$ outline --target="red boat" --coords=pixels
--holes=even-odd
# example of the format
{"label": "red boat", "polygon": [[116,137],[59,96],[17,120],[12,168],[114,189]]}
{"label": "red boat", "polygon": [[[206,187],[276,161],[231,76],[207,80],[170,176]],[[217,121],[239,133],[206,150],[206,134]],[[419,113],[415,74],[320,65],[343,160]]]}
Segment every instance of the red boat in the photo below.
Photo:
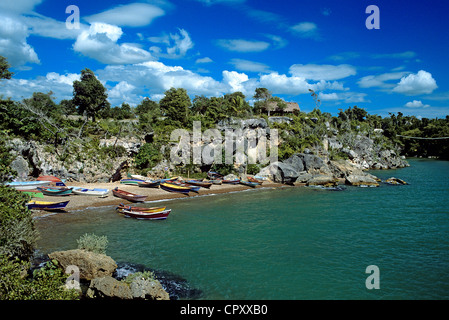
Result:
{"label": "red boat", "polygon": [[120,210],[124,210],[138,212],[160,212],[165,210],[167,208],[165,207],[152,207],[148,208],[144,207],[127,206],[122,203],[115,209]]}
{"label": "red boat", "polygon": [[58,177],[45,175],[46,176],[40,176],[36,179],[39,181],[46,181],[57,182],[61,182],[63,181],[59,178]]}
{"label": "red boat", "polygon": [[116,187],[116,188],[112,190],[114,196],[125,199],[132,202],[143,202],[146,200],[147,196],[145,195],[140,195],[129,192],[122,190],[118,189],[118,187]]}
{"label": "red boat", "polygon": [[123,213],[126,217],[130,217],[138,219],[147,220],[162,220],[166,219],[171,211],[171,209],[170,209],[159,212],[142,212],[136,211],[122,210],[121,213]]}

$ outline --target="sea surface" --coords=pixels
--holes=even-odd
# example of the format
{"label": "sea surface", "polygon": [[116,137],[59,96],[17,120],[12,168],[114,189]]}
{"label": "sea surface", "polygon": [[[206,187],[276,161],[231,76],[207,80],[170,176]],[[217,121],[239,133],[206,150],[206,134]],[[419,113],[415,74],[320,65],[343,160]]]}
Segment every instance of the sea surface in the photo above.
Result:
{"label": "sea surface", "polygon": [[[278,189],[259,189],[240,192],[145,204],[145,206],[163,205],[173,209],[168,219],[160,221],[148,221],[125,218],[117,213],[114,207],[97,208],[54,215],[35,220],[41,235],[38,245],[39,251],[43,253],[76,248],[79,237],[87,232],[107,236],[109,242],[107,252],[114,260],[123,263],[138,264],[175,274],[186,280],[189,286],[201,292],[195,299],[234,299],[238,300],[361,299],[449,299],[449,162],[429,159],[408,159],[411,166],[402,169],[371,172],[384,180],[393,176],[407,181],[409,185],[394,186],[383,184],[377,188],[346,187],[345,191],[334,191],[309,187],[293,187]],[[377,274],[379,289],[368,289],[366,282],[374,283]],[[378,273],[367,272],[367,266],[378,267]]]}

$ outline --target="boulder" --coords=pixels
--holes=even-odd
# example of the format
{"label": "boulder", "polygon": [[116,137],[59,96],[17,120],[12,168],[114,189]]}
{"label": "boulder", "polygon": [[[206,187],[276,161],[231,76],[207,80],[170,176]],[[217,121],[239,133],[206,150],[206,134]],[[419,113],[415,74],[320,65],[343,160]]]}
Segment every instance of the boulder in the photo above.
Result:
{"label": "boulder", "polygon": [[312,186],[322,186],[329,187],[337,185],[338,181],[334,176],[325,174],[314,175],[309,181],[308,179],[307,185]]}
{"label": "boulder", "polygon": [[130,285],[131,295],[132,293],[133,298],[139,298],[149,300],[170,300],[169,294],[165,291],[160,282],[157,280],[135,279]]}
{"label": "boulder", "polygon": [[26,181],[30,172],[30,169],[28,163],[21,155],[17,156],[15,160],[11,162],[10,167],[17,172],[17,177],[18,181]]}
{"label": "boulder", "polygon": [[259,176],[266,177],[274,182],[281,183],[291,184],[295,183],[295,182],[298,177],[298,173],[295,168],[288,164],[280,162],[275,162],[262,169],[257,175]]}
{"label": "boulder", "polygon": [[351,174],[346,177],[346,183],[355,186],[379,186],[379,184],[374,178],[369,175],[365,174],[359,175],[361,174]]}
{"label": "boulder", "polygon": [[396,185],[407,185],[408,183],[401,179],[393,177],[390,178],[385,181],[385,182],[389,184]]}
{"label": "boulder", "polygon": [[133,297],[132,292],[129,285],[123,282],[117,280],[110,276],[106,276],[104,277],[96,278],[92,280],[86,294],[87,298],[91,298],[128,299],[132,299]]}
{"label": "boulder", "polygon": [[62,251],[54,252],[48,255],[50,259],[54,259],[58,261],[61,267],[65,270],[68,266],[73,265],[78,266],[80,273],[80,279],[90,280],[101,277],[110,276],[115,272],[117,265],[113,259],[106,255],[92,252],[85,250],[76,249],[76,250]]}
{"label": "boulder", "polygon": [[303,157],[300,156],[300,154],[295,154],[291,156],[291,157],[284,161],[284,163],[289,165],[295,170],[298,172],[301,172],[305,170],[304,168]]}
{"label": "boulder", "polygon": [[313,175],[305,171],[303,171],[298,173],[298,177],[295,182],[294,184],[297,185],[302,185],[306,183],[311,179],[313,178]]}

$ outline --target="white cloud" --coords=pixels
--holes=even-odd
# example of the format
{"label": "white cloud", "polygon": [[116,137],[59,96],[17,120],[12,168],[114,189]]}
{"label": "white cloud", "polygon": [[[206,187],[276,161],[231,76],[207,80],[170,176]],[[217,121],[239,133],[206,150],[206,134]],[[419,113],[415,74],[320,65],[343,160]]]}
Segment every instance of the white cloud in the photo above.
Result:
{"label": "white cloud", "polygon": [[364,93],[351,92],[329,93],[325,93],[321,92],[317,94],[319,95],[318,96],[321,101],[325,101],[341,103],[341,102],[348,103],[352,103],[369,102],[364,98],[368,95]]}
{"label": "white cloud", "polygon": [[0,55],[5,56],[12,67],[19,67],[29,63],[40,63],[38,56],[33,47],[26,42],[29,35],[28,27],[22,22],[15,18],[0,14]]}
{"label": "white cloud", "polygon": [[391,88],[395,86],[396,85],[392,83],[388,83],[388,81],[390,81],[397,80],[403,77],[406,73],[407,72],[395,72],[393,73],[386,73],[378,75],[371,75],[363,77],[357,82],[360,87],[363,88],[379,87],[380,88]]}
{"label": "white cloud", "polygon": [[144,97],[136,94],[136,88],[134,85],[130,84],[126,81],[121,81],[112,88],[113,89],[108,90],[108,100],[112,106],[117,106],[123,103],[127,103],[133,106],[137,105],[139,101],[143,100]]}
{"label": "white cloud", "polygon": [[214,61],[212,59],[208,57],[203,57],[205,58],[200,58],[196,60],[196,62],[197,64],[202,63],[210,63]]}
{"label": "white cloud", "polygon": [[133,3],[125,5],[120,5],[106,11],[86,17],[85,20],[91,23],[100,22],[119,26],[138,27],[149,25],[152,21],[158,17],[165,15],[165,11],[157,6],[145,3]]}
{"label": "white cloud", "polygon": [[80,23],[80,29],[70,29],[66,27],[65,21],[60,21],[35,13],[31,15],[27,16],[21,16],[22,21],[30,28],[30,34],[58,39],[76,39],[82,31],[88,29],[89,27],[85,25]]}
{"label": "white cloud", "polygon": [[237,69],[241,71],[256,72],[266,73],[269,72],[269,66],[265,64],[257,62],[241,59],[234,58],[229,62]]}
{"label": "white cloud", "polygon": [[116,26],[103,23],[93,23],[88,30],[84,31],[78,36],[73,48],[76,51],[105,64],[131,64],[146,61],[153,59],[151,53],[140,48],[135,44],[124,43],[122,44],[117,44],[117,42],[123,33],[122,29]]}
{"label": "white cloud", "polygon": [[6,12],[22,14],[23,13],[28,13],[32,11],[36,5],[40,4],[43,0],[20,0],[8,1],[4,0],[0,2],[0,12]]}
{"label": "white cloud", "polygon": [[187,51],[193,48],[194,44],[190,37],[189,33],[183,29],[178,29],[179,33],[172,34],[172,33],[163,35],[158,37],[149,37],[148,40],[155,43],[163,44],[167,46],[165,53],[161,48],[153,45],[150,49],[154,56],[172,59],[176,59],[184,57],[186,55]]}
{"label": "white cloud", "polygon": [[404,106],[408,108],[427,108],[431,106],[427,104],[426,105],[421,102],[423,101],[414,100],[410,102],[407,102]]}
{"label": "white cloud", "polygon": [[438,87],[435,80],[430,73],[423,70],[421,70],[416,74],[410,74],[401,78],[400,82],[398,84],[392,91],[400,93],[407,95],[412,95],[429,94],[433,92]]}
{"label": "white cloud", "polygon": [[318,39],[319,35],[318,28],[316,24],[312,22],[301,22],[289,28],[296,35],[303,38],[313,38]]}
{"label": "white cloud", "polygon": [[259,52],[264,51],[268,49],[270,45],[270,43],[262,41],[251,40],[237,39],[221,39],[216,42],[218,46],[219,46],[230,51],[243,52]]}
{"label": "white cloud", "polygon": [[338,66],[330,65],[321,65],[309,64],[305,65],[299,64],[295,64],[290,67],[290,73],[295,76],[299,76],[306,79],[315,80],[336,80],[345,78],[357,74],[356,69],[352,66],[343,64]]}

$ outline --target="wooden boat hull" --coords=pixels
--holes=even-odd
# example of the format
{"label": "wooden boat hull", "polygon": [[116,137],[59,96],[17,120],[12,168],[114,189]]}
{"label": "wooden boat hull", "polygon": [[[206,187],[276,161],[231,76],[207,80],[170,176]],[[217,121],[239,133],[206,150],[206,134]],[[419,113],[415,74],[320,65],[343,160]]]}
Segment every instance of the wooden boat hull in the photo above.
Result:
{"label": "wooden boat hull", "polygon": [[125,199],[132,202],[143,202],[146,200],[147,196],[145,195],[141,195],[135,194],[116,188],[112,190],[114,196]]}
{"label": "wooden boat hull", "polygon": [[250,177],[247,177],[248,181],[254,183],[259,184],[257,185],[261,185],[263,182],[254,178]]}
{"label": "wooden boat hull", "polygon": [[92,189],[76,187],[74,188],[73,189],[73,193],[79,195],[95,196],[100,197],[107,197],[108,193],[109,193],[109,189],[105,189],[97,188]]}
{"label": "wooden boat hull", "polygon": [[255,188],[255,187],[259,185],[258,183],[247,181],[242,181],[241,179],[240,184]]}
{"label": "wooden boat hull", "polygon": [[236,180],[222,180],[222,183],[227,184],[239,184],[240,180],[238,179],[234,179]]}
{"label": "wooden boat hull", "polygon": [[61,179],[55,176],[52,176],[47,175],[43,176],[39,176],[37,179],[37,181],[42,181],[59,182],[64,182]]}
{"label": "wooden boat hull", "polygon": [[213,180],[219,179],[222,180],[224,176],[218,173],[219,172],[209,171],[207,174],[210,179]]}
{"label": "wooden boat hull", "polygon": [[66,196],[70,195],[73,191],[72,188],[60,188],[42,187],[38,187],[37,189],[41,191],[44,195],[55,196]]}
{"label": "wooden boat hull", "polygon": [[161,189],[165,190],[165,191],[178,193],[187,194],[192,191],[191,188],[187,187],[184,187],[176,185],[165,183],[161,183],[160,185]]}
{"label": "wooden boat hull", "polygon": [[156,181],[149,181],[139,182],[138,185],[139,187],[154,188],[158,188],[161,182],[160,181],[160,180]]}
{"label": "wooden boat hull", "polygon": [[208,182],[198,181],[193,180],[190,180],[186,181],[187,184],[201,187],[209,189],[211,187],[212,183]]}
{"label": "wooden boat hull", "polygon": [[120,210],[136,211],[143,212],[158,212],[166,210],[166,207],[152,207],[148,208],[144,207],[128,206],[126,206],[122,203],[115,209]]}
{"label": "wooden boat hull", "polygon": [[5,184],[16,189],[26,190],[35,189],[38,187],[40,187],[49,186],[51,182],[49,181],[28,181],[24,182],[10,182]]}
{"label": "wooden boat hull", "polygon": [[133,185],[138,185],[140,183],[145,182],[145,180],[137,179],[124,179],[120,180],[121,185],[122,184]]}
{"label": "wooden boat hull", "polygon": [[55,202],[35,201],[32,201],[26,204],[26,205],[29,210],[34,209],[51,211],[54,210],[61,210],[65,208],[69,202],[70,201],[56,202]]}
{"label": "wooden boat hull", "polygon": [[144,220],[166,220],[171,211],[171,209],[170,209],[159,212],[152,212],[154,213],[148,212],[141,212],[135,211],[123,210],[122,213],[127,217]]}

